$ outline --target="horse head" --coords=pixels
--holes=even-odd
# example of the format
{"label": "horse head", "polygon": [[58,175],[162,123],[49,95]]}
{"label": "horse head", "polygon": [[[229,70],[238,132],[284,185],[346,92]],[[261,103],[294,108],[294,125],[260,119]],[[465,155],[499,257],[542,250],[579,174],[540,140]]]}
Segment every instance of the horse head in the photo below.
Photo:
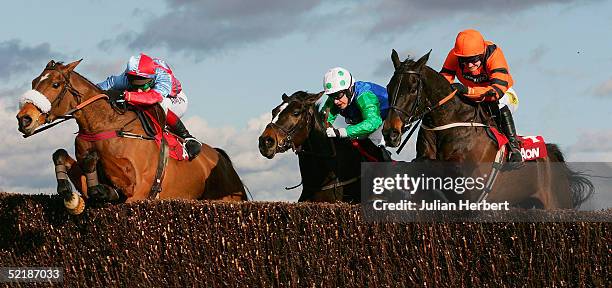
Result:
{"label": "horse head", "polygon": [[314,126],[323,124],[317,122],[317,111],[315,103],[324,93],[312,94],[302,91],[298,91],[289,96],[282,94],[282,103],[272,110],[272,120],[266,127],[259,138],[259,149],[261,154],[265,157],[271,159],[277,153],[282,153],[288,150],[289,148],[296,149],[304,143]]}
{"label": "horse head", "polygon": [[39,76],[32,80],[32,89],[24,93],[20,98],[20,110],[17,115],[18,125],[18,130],[25,135],[30,135],[40,126],[44,124],[49,123],[65,115],[71,108],[75,106],[79,100],[80,95],[72,85],[70,81],[71,74],[76,66],[81,62],[82,59],[65,65],[60,62],[50,61]]}
{"label": "horse head", "polygon": [[387,90],[389,94],[390,111],[384,123],[383,130],[383,135],[387,146],[394,147],[399,146],[405,127],[415,121],[415,117],[417,112],[425,107],[427,99],[422,94],[424,84],[422,79],[423,71],[426,66],[430,53],[426,54],[416,61],[408,58],[401,62],[397,53],[394,49],[391,58],[395,71],[387,86]]}

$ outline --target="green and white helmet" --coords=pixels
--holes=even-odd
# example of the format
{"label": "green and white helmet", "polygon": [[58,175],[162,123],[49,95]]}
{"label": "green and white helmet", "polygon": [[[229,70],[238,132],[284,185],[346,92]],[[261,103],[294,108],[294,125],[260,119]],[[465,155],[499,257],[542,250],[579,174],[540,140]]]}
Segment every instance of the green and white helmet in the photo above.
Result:
{"label": "green and white helmet", "polygon": [[349,71],[341,67],[335,67],[327,71],[324,77],[324,90],[325,94],[330,94],[335,93],[342,90],[348,89],[354,84],[354,80],[352,76]]}

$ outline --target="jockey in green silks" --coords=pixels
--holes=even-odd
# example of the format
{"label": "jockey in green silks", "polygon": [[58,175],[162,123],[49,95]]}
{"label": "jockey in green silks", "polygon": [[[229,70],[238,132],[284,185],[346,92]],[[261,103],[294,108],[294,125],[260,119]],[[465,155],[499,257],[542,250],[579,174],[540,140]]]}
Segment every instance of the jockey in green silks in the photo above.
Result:
{"label": "jockey in green silks", "polygon": [[330,125],[334,123],[338,115],[343,116],[348,126],[345,128],[327,128],[326,133],[328,137],[359,139],[369,138],[374,145],[380,148],[373,154],[380,154],[375,156],[380,161],[391,161],[390,154],[384,147],[384,140],[381,132],[383,122],[387,115],[389,106],[386,88],[371,82],[359,81],[355,81],[349,71],[340,67],[329,69],[324,77],[324,93],[329,96],[322,107],[322,111],[330,110],[327,121]]}

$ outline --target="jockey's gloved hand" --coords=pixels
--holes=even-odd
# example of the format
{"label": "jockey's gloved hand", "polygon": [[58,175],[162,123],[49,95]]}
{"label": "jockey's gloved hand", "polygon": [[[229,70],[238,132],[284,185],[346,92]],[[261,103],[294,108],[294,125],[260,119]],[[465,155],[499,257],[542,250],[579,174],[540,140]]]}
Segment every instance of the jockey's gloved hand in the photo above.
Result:
{"label": "jockey's gloved hand", "polygon": [[347,138],[348,136],[347,132],[345,128],[338,128],[340,129],[332,128],[331,127],[326,129],[326,133],[328,137],[333,138],[335,137],[340,138]]}
{"label": "jockey's gloved hand", "polygon": [[125,99],[125,95],[124,91],[118,90],[114,90],[110,89],[112,90],[104,90],[103,93],[109,97],[109,103],[113,106],[124,109],[126,109],[127,103]]}
{"label": "jockey's gloved hand", "polygon": [[109,97],[109,102],[113,102],[115,103],[125,101],[124,95],[124,91],[118,90],[114,90],[110,89],[112,90],[104,90],[103,93]]}
{"label": "jockey's gloved hand", "polygon": [[460,95],[464,95],[468,94],[468,90],[466,86],[465,86],[461,83],[453,83],[450,85],[452,90],[457,90],[457,94]]}

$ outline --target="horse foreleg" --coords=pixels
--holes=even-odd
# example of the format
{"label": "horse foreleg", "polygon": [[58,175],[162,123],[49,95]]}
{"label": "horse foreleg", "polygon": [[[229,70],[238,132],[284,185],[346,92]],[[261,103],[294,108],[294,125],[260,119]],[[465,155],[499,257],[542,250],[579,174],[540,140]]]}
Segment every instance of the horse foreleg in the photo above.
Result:
{"label": "horse foreleg", "polygon": [[72,191],[71,181],[79,191],[83,191],[80,180],[82,175],[79,167],[74,159],[70,157],[67,151],[63,149],[58,149],[53,153],[52,157],[55,167],[55,171],[57,182],[57,192],[64,200],[65,206],[71,214],[79,214],[83,212],[85,205],[82,197]]}
{"label": "horse foreleg", "polygon": [[88,198],[95,202],[100,203],[107,202],[111,202],[119,200],[119,195],[116,189],[108,185],[99,183],[97,166],[99,159],[99,157],[96,151],[92,151],[87,153],[83,159],[79,163],[81,170],[82,170],[86,180],[86,185],[88,193]]}

